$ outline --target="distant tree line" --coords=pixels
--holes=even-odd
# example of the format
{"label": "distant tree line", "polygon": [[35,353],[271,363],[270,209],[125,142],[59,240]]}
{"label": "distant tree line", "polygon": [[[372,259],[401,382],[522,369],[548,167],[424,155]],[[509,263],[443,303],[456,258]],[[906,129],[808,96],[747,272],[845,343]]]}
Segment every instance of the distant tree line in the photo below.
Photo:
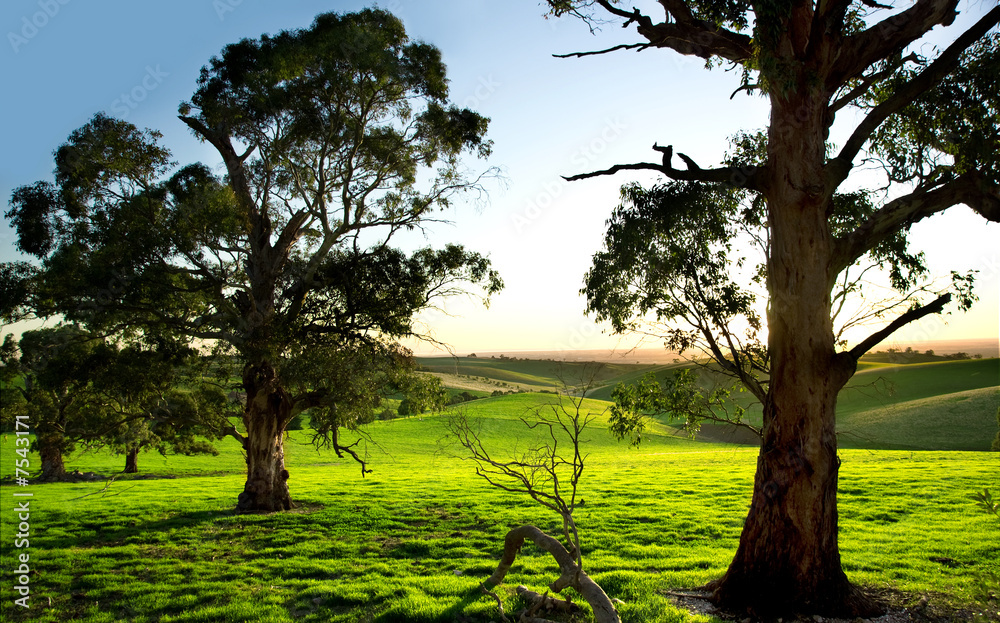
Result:
{"label": "distant tree line", "polygon": [[884,351],[877,351],[866,355],[864,359],[886,361],[894,363],[912,363],[934,361],[949,361],[979,359],[983,358],[982,354],[978,353],[971,354],[963,351],[956,352],[951,354],[936,354],[934,350],[930,349],[920,352],[911,347],[903,349],[891,347]]}

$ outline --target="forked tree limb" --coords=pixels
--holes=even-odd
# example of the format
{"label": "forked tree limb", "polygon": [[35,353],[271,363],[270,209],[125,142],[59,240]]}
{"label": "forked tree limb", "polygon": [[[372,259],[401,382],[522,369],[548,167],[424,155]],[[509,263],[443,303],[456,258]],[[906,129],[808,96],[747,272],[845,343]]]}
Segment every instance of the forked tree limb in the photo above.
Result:
{"label": "forked tree limb", "polygon": [[958,204],[965,204],[989,221],[1000,222],[1000,190],[977,171],[972,171],[930,190],[918,190],[890,201],[874,213],[854,230],[836,239],[830,265],[830,275],[831,283],[845,269],[870,250],[895,233],[916,222]]}
{"label": "forked tree limb", "polygon": [[837,63],[829,78],[828,86],[838,86],[852,79],[860,77],[866,69],[879,60],[888,56],[917,40],[934,27],[938,25],[950,25],[957,14],[956,8],[957,0],[917,0],[911,7],[897,14],[888,16],[880,22],[857,34],[846,38],[840,43]]}
{"label": "forked tree limb", "polygon": [[502,582],[515,560],[518,553],[526,540],[533,542],[536,546],[552,555],[560,568],[560,577],[548,586],[553,593],[559,593],[565,588],[570,587],[577,591],[592,608],[596,623],[620,623],[620,619],[609,598],[600,586],[595,582],[577,565],[573,556],[558,540],[548,535],[535,526],[529,524],[510,530],[505,537],[504,551],[496,570],[482,585],[485,591],[491,591]]}
{"label": "forked tree limb", "polygon": [[[902,88],[883,102],[874,107],[856,128],[839,153],[826,167],[830,185],[835,188],[845,179],[853,166],[853,161],[863,146],[888,117],[905,107],[922,94],[932,89],[959,65],[962,54],[972,46],[1000,22],[1000,6],[990,11],[960,36],[925,69],[912,79]],[[830,86],[835,89],[839,84]]]}
{"label": "forked tree limb", "polygon": [[672,167],[673,146],[660,146],[654,142],[652,149],[663,154],[661,163],[639,163],[615,165],[607,169],[563,177],[568,181],[574,181],[607,175],[612,175],[624,170],[648,170],[660,172],[673,180],[717,183],[750,190],[760,190],[763,167],[725,167],[710,169],[702,169],[691,158],[684,154],[677,154],[688,168],[683,170]]}

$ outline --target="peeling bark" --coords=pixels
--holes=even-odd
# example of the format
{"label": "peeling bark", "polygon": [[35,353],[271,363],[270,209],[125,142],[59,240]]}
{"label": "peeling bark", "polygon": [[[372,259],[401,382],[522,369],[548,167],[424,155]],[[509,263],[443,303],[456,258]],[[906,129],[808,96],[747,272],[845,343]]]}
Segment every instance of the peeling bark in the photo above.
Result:
{"label": "peeling bark", "polygon": [[833,255],[833,242],[826,214],[830,197],[811,181],[822,179],[825,143],[823,99],[803,88],[793,95],[772,97],[772,123],[768,141],[773,177],[769,180],[767,198],[772,240],[768,269],[770,299],[768,348],[771,358],[770,383],[763,407],[763,434],[751,504],[736,554],[726,574],[708,586],[719,606],[763,616],[799,613],[845,616],[867,616],[877,611],[873,604],[851,585],[841,567],[838,540],[837,486],[839,463],[835,425],[836,396],[854,371],[836,352],[831,316],[832,306],[829,281],[825,278]]}
{"label": "peeling bark", "polygon": [[247,430],[244,446],[247,464],[247,479],[244,490],[238,497],[236,511],[242,512],[290,510],[293,506],[287,482],[289,475],[284,463],[283,434],[291,416],[293,402],[281,386],[274,370],[266,361],[255,366],[247,366],[244,372],[244,387],[247,391],[247,401],[244,414],[244,420]]}
{"label": "peeling bark", "polygon": [[541,549],[550,553],[559,565],[561,576],[549,585],[551,592],[558,593],[568,587],[573,588],[586,600],[593,610],[595,623],[620,623],[620,619],[609,598],[600,586],[590,578],[576,562],[572,554],[556,539],[546,534],[534,525],[525,525],[509,531],[505,537],[504,552],[496,570],[483,585],[485,590],[490,591],[501,583],[514,562],[525,540],[529,540]]}

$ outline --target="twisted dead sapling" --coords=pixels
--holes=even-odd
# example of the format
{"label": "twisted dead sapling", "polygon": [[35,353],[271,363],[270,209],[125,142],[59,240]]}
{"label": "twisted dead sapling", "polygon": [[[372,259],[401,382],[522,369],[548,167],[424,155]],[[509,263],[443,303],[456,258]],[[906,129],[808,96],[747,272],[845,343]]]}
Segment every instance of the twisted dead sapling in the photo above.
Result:
{"label": "twisted dead sapling", "polygon": [[[503,612],[501,599],[492,591],[502,583],[525,542],[529,541],[553,557],[559,568],[559,577],[549,584],[549,590],[557,594],[571,587],[591,606],[596,623],[619,623],[620,619],[609,596],[585,571],[578,527],[573,512],[584,503],[578,496],[586,458],[581,446],[586,442],[584,432],[597,416],[586,402],[586,395],[595,387],[602,364],[584,367],[582,380],[571,388],[566,378],[561,378],[564,391],[550,404],[538,408],[521,420],[531,438],[528,449],[522,452],[507,451],[501,455],[490,449],[480,426],[468,419],[464,412],[458,411],[447,421],[450,434],[465,451],[461,458],[475,462],[476,473],[492,486],[513,493],[525,495],[560,516],[563,541],[547,534],[536,526],[528,524],[511,529],[505,537],[503,555],[495,571],[482,585],[482,590],[495,599]],[[547,621],[538,615],[548,610],[573,611],[572,599],[556,599],[520,588],[519,595],[530,604],[519,620]]]}

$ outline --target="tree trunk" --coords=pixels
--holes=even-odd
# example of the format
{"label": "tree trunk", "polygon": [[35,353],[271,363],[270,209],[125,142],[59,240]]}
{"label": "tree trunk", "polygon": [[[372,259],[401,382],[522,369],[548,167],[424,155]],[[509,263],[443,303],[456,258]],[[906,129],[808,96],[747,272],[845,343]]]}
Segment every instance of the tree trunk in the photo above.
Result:
{"label": "tree trunk", "polygon": [[293,506],[287,482],[289,475],[284,465],[283,436],[284,430],[291,418],[292,401],[282,387],[273,367],[267,361],[254,365],[248,365],[244,372],[244,387],[247,393],[244,421],[247,431],[244,447],[247,464],[247,479],[244,491],[238,496],[237,512],[272,511],[290,510]]}
{"label": "tree trunk", "polygon": [[825,97],[804,87],[784,97],[772,95],[772,123],[769,133],[769,178],[765,189],[772,235],[768,271],[770,302],[768,325],[771,365],[769,390],[764,405],[762,441],[751,504],[736,555],[724,577],[709,585],[720,605],[765,616],[792,613],[851,616],[873,614],[873,605],[850,584],[842,569],[838,544],[837,488],[839,463],[835,427],[836,396],[854,370],[836,355],[831,316],[831,236],[827,219],[828,194],[824,185]]}
{"label": "tree trunk", "polygon": [[40,434],[37,438],[38,444],[38,449],[41,461],[41,472],[39,478],[44,481],[52,481],[61,480],[65,475],[65,469],[62,450],[62,441],[61,437],[55,438],[51,435]]}
{"label": "tree trunk", "polygon": [[130,446],[126,448],[126,461],[123,473],[139,473],[138,462],[138,458],[139,450],[138,446]]}

